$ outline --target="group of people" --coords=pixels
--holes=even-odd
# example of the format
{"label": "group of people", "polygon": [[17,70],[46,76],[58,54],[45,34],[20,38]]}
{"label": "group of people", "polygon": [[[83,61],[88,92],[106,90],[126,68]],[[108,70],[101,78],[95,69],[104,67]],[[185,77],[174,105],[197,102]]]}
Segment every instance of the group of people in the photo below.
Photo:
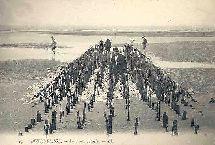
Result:
{"label": "group of people", "polygon": [[[189,92],[184,88],[183,88],[173,80],[160,68],[156,66],[144,55],[137,49],[132,47],[133,46],[126,45],[125,48],[125,54],[124,54],[126,58],[128,71],[131,76],[133,83],[135,83],[140,93],[141,99],[146,102],[148,102],[149,107],[152,108],[156,105],[155,109],[157,114],[156,117],[157,120],[160,121],[161,115],[161,103],[167,104],[179,117],[180,115],[182,120],[186,120],[187,118],[187,114],[186,107],[191,101],[195,101],[195,100]],[[174,134],[177,134],[177,120],[173,120],[172,132],[173,130]],[[167,124],[168,120],[167,113],[165,113],[163,120],[165,120],[164,127],[167,131]],[[152,100],[152,94],[154,94],[155,95],[157,99],[154,99],[154,103]]]}
{"label": "group of people", "polygon": [[[157,114],[156,117],[159,122],[161,119],[161,103],[165,103],[179,115],[181,115],[180,110],[180,105],[187,104],[190,97],[187,91],[181,87],[173,80],[161,69],[157,67],[139,50],[128,44],[124,45],[122,48],[112,47],[111,41],[108,38],[105,42],[101,40],[98,44],[90,48],[78,58],[66,66],[61,68],[61,70],[50,83],[45,86],[36,94],[35,94],[33,99],[38,100],[38,103],[44,103],[44,110],[45,116],[51,112],[51,119],[45,119],[44,130],[46,134],[51,133],[57,129],[57,113],[60,117],[60,122],[62,122],[64,116],[70,114],[72,109],[79,103],[83,92],[86,88],[87,83],[90,81],[90,77],[95,74],[96,78],[93,93],[90,97],[90,99],[84,103],[82,116],[78,109],[77,114],[77,129],[83,129],[86,121],[86,110],[90,111],[94,108],[94,104],[96,100],[96,94],[99,94],[98,88],[103,88],[104,72],[108,71],[108,88],[106,104],[108,111],[104,113],[105,123],[108,135],[112,133],[113,116],[115,118],[114,105],[114,99],[113,95],[117,83],[121,80],[122,88],[123,88],[121,92],[123,100],[125,98],[125,108],[127,111],[127,121],[130,121],[130,100],[131,98],[129,94],[129,78],[137,87],[142,101],[147,102],[150,108],[155,108]],[[166,112],[164,112],[162,120],[163,120],[163,127],[168,131],[168,116]],[[177,135],[177,120],[173,120],[172,132]],[[139,123],[138,118],[135,118],[134,130],[134,134],[137,134],[137,130]],[[147,40],[143,36],[143,47],[146,48]],[[41,122],[41,113],[37,112],[38,119],[37,122]],[[152,100],[152,93],[156,95],[156,100]],[[64,107],[62,101],[65,100],[66,104]],[[186,113],[182,115],[186,120]],[[57,112],[57,105],[60,108]]]}
{"label": "group of people", "polygon": [[[59,74],[57,74],[53,80],[42,88],[38,93],[34,95],[33,99],[38,101],[36,103],[44,103],[44,112],[46,116],[53,110],[56,112],[57,106],[59,106],[59,110],[60,122],[64,116],[64,109],[67,116],[71,111],[71,110],[75,108],[76,104],[79,103],[80,97],[82,93],[85,89],[86,85],[90,78],[94,74],[95,69],[99,68],[103,69],[107,62],[101,59],[104,57],[100,57],[103,52],[107,53],[110,52],[111,44],[110,40],[108,38],[106,42],[100,41],[99,45],[95,45],[95,48],[91,48],[83,54],[82,53],[81,57],[68,64],[67,66],[62,68]],[[46,135],[50,130],[56,130],[52,129],[52,125],[56,126],[56,117],[53,117],[50,125],[48,121],[50,119],[45,119],[44,131],[45,129]],[[77,128],[82,129],[86,118],[85,115],[85,111],[82,113],[83,117],[79,116],[79,111],[77,111]],[[91,100],[85,105],[84,110],[88,109],[89,112],[93,108],[93,104],[95,101],[95,94],[91,96]],[[95,85],[95,91],[97,87],[101,87],[102,77],[102,70],[96,74],[97,78]],[[62,103],[65,97],[66,99],[66,105],[63,107]]]}
{"label": "group of people", "polygon": [[[51,36],[52,42],[50,46],[53,53],[55,54],[56,53],[57,43],[55,38],[53,37],[55,36]],[[142,44],[143,50],[145,50],[148,42],[147,43],[147,38],[146,40],[145,36],[142,36]],[[108,40],[104,43],[107,43],[105,45],[107,49],[110,49],[111,47],[111,43],[110,39],[106,39]]]}

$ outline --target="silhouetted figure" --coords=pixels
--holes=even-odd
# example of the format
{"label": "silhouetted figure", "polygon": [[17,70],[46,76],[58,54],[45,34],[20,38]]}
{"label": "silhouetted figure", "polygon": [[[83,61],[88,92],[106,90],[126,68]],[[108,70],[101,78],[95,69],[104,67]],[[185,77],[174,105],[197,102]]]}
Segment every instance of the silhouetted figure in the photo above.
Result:
{"label": "silhouetted figure", "polygon": [[79,129],[83,129],[83,125],[81,121],[81,117],[79,115],[77,122],[77,128]]}
{"label": "silhouetted figure", "polygon": [[83,129],[83,127],[81,119],[79,112],[79,109],[77,112],[77,128],[79,129]]}
{"label": "silhouetted figure", "polygon": [[147,42],[147,38],[146,40],[145,36],[142,36],[142,40],[143,50],[147,49],[146,48]]}
{"label": "silhouetted figure", "polygon": [[172,135],[178,135],[177,121],[178,120],[174,120],[173,122],[172,131]]}
{"label": "silhouetted figure", "polygon": [[107,133],[108,133],[109,127],[108,122],[109,124],[108,119],[106,112],[105,111],[103,115],[105,119],[105,124]]}
{"label": "silhouetted figure", "polygon": [[199,126],[200,125],[196,124],[194,126],[194,133],[197,134],[198,134]]}
{"label": "silhouetted figure", "polygon": [[55,55],[55,50],[57,46],[56,47],[57,43],[54,37],[52,35],[51,38],[52,40],[51,49]]}
{"label": "silhouetted figure", "polygon": [[25,128],[25,132],[29,132],[29,129],[27,125]]}
{"label": "silhouetted figure", "polygon": [[187,118],[187,111],[183,111],[182,116],[182,120],[186,120]]}
{"label": "silhouetted figure", "polygon": [[161,102],[159,102],[161,101],[157,102],[157,108],[156,109],[157,113],[156,117],[157,121],[160,121],[160,117],[161,109]]}
{"label": "silhouetted figure", "polygon": [[195,123],[195,121],[193,117],[191,120],[191,127],[194,127]]}
{"label": "silhouetted figure", "polygon": [[49,133],[52,134],[54,129],[53,128],[53,124],[51,122],[49,125]]}
{"label": "silhouetted figure", "polygon": [[85,103],[84,101],[84,111],[86,109],[87,105],[86,101]]}
{"label": "silhouetted figure", "polygon": [[91,106],[90,103],[87,104],[88,112],[92,111],[91,110]]}
{"label": "silhouetted figure", "polygon": [[86,121],[86,113],[84,108],[83,111],[83,116],[82,123],[83,125]]}
{"label": "silhouetted figure", "polygon": [[37,122],[41,122],[42,121],[42,117],[40,111],[37,111]]}
{"label": "silhouetted figure", "polygon": [[49,112],[49,108],[47,102],[47,100],[45,100],[44,103],[45,113],[48,113]]}
{"label": "silhouetted figure", "polygon": [[33,128],[32,124],[28,124],[28,129],[32,129]]}
{"label": "silhouetted figure", "polygon": [[168,130],[168,116],[165,111],[163,114],[163,128],[167,129],[166,130],[167,133]]}
{"label": "silhouetted figure", "polygon": [[52,126],[53,130],[56,130],[57,128],[56,121],[57,123],[57,113],[55,109],[53,112],[52,110]]}
{"label": "silhouetted figure", "polygon": [[137,135],[138,131],[137,133],[137,128],[139,124],[138,118],[135,118],[134,131],[134,135]]}
{"label": "silhouetted figure", "polygon": [[45,134],[47,137],[49,130],[49,124],[48,123],[46,124],[45,122],[44,127]]}
{"label": "silhouetted figure", "polygon": [[70,106],[67,102],[66,109],[66,114],[67,116],[70,112]]}
{"label": "silhouetted figure", "polygon": [[108,38],[105,43],[105,47],[107,52],[110,52],[111,44],[111,42]]}
{"label": "silhouetted figure", "polygon": [[36,125],[36,121],[35,118],[32,118],[31,121],[31,125],[34,126]]}
{"label": "silhouetted figure", "polygon": [[176,104],[175,107],[175,111],[178,116],[182,115],[180,113],[180,106]]}
{"label": "silhouetted figure", "polygon": [[112,115],[108,115],[108,134],[112,134]]}
{"label": "silhouetted figure", "polygon": [[64,118],[64,111],[61,107],[61,104],[60,106],[60,110],[59,114],[60,118],[60,124],[62,121],[63,116]]}
{"label": "silhouetted figure", "polygon": [[114,107],[111,105],[110,112],[110,116],[111,114],[113,118],[115,115],[114,111]]}
{"label": "silhouetted figure", "polygon": [[103,52],[104,46],[104,42],[101,40],[100,39],[99,46],[99,51],[102,52]]}
{"label": "silhouetted figure", "polygon": [[155,104],[156,103],[152,102],[152,106],[151,106],[154,111],[155,108]]}

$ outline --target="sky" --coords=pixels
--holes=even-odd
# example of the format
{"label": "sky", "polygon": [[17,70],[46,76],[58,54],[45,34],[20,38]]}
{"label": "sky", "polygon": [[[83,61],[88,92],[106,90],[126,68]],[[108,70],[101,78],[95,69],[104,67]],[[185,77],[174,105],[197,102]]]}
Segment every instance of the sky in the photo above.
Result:
{"label": "sky", "polygon": [[19,25],[23,26],[27,25],[31,26],[53,26],[84,25],[95,26],[93,25],[102,26],[170,26],[215,26],[215,17],[214,12],[215,4],[215,0],[0,0],[0,25]]}

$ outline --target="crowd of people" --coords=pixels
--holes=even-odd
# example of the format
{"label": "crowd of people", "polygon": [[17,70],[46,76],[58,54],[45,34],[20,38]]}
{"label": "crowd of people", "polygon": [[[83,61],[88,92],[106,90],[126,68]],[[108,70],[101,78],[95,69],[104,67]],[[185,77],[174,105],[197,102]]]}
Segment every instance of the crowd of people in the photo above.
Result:
{"label": "crowd of people", "polygon": [[[125,108],[127,111],[127,121],[131,121],[130,114],[131,97],[129,94],[129,80],[131,80],[137,87],[142,101],[147,102],[148,106],[156,111],[156,121],[163,121],[163,126],[167,132],[169,123],[168,114],[164,111],[161,118],[161,103],[167,104],[177,115],[182,117],[182,120],[186,120],[186,110],[181,110],[181,106],[187,106],[192,98],[188,91],[180,86],[173,80],[160,68],[156,66],[140,51],[129,44],[127,44],[120,48],[112,47],[111,41],[108,38],[105,42],[101,40],[98,44],[90,48],[78,58],[61,69],[60,73],[49,83],[45,86],[36,94],[35,94],[33,99],[40,103],[44,103],[44,117],[39,110],[34,118],[31,119],[31,123],[24,128],[26,132],[37,124],[44,120],[44,130],[46,135],[53,133],[57,128],[58,119],[57,115],[59,114],[59,121],[61,123],[65,115],[69,115],[75,107],[80,101],[83,92],[86,88],[87,83],[89,82],[92,75],[96,75],[93,92],[88,101],[84,102],[83,107],[83,112],[77,111],[76,117],[77,117],[77,129],[83,129],[86,124],[86,112],[93,110],[96,99],[96,94],[99,94],[98,88],[102,88],[104,79],[104,72],[107,71],[108,77],[108,88],[106,106],[108,111],[104,112],[104,123],[108,134],[112,134],[113,119],[115,116],[114,99],[113,94],[115,90],[116,84],[120,81],[122,85],[122,98],[125,99]],[[176,136],[178,133],[177,125],[178,121],[173,119],[172,132]],[[139,119],[135,117],[134,134],[136,135],[138,132]],[[198,127],[194,122],[195,134],[198,130]],[[46,114],[51,114],[51,118],[45,118]],[[147,40],[145,39],[143,47],[146,47]],[[152,94],[156,95],[156,99],[152,98]],[[66,102],[64,106],[64,102]]]}

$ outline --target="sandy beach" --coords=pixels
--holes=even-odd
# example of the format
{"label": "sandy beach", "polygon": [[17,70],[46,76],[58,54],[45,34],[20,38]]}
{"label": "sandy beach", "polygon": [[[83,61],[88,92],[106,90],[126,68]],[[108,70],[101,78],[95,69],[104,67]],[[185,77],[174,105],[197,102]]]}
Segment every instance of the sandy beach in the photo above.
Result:
{"label": "sandy beach", "polygon": [[[65,118],[65,124],[59,124],[59,130],[52,135],[45,137],[42,124],[40,124],[29,133],[23,133],[23,136],[18,136],[19,131],[24,132],[24,126],[28,123],[30,118],[35,115],[37,110],[42,108],[42,106],[29,103],[35,90],[55,74],[58,69],[62,66],[78,57],[93,44],[103,38],[107,38],[108,36],[78,36],[60,35],[56,35],[56,38],[59,42],[61,47],[57,49],[58,53],[54,57],[51,51],[41,48],[23,48],[19,45],[12,48],[0,47],[0,87],[1,91],[0,96],[0,145],[25,144],[44,144],[46,138],[51,140],[60,139],[62,144],[111,144],[117,144],[126,145],[133,144],[158,145],[169,145],[174,144],[179,145],[211,145],[215,144],[214,136],[215,130],[214,119],[215,121],[215,105],[208,103],[210,98],[214,97],[215,91],[215,80],[214,53],[215,41],[206,39],[195,38],[199,41],[186,41],[185,37],[183,41],[178,42],[178,38],[172,42],[168,42],[169,38],[162,38],[163,40],[157,38],[149,37],[149,43],[146,54],[151,57],[153,62],[158,65],[171,75],[174,80],[193,90],[194,96],[199,103],[192,105],[196,108],[188,110],[188,120],[179,122],[179,136],[172,136],[170,132],[165,133],[159,122],[154,121],[155,116],[155,112],[149,109],[146,104],[141,104],[137,98],[132,99],[131,118],[139,115],[141,124],[139,130],[139,134],[136,136],[133,135],[133,127],[134,119],[129,123],[124,120],[125,112],[122,111],[124,108],[122,100],[116,100],[116,114],[115,123],[113,128],[114,132],[112,136],[107,136],[105,132],[103,113],[105,109],[105,102],[98,102],[95,106],[95,110],[87,115],[88,121],[87,127],[83,130],[77,130],[75,122],[75,110]],[[200,130],[198,135],[194,134],[192,128],[189,127],[191,116],[196,117],[200,126]],[[116,38],[110,36],[116,45],[124,43],[130,38],[120,36]],[[40,39],[47,43],[48,34],[34,34],[33,32],[32,37]],[[26,43],[32,42],[39,39],[27,39],[21,34],[15,34],[24,37],[18,41],[27,41]],[[12,42],[17,44],[15,35],[9,34]],[[8,43],[5,35],[0,35],[6,39],[1,39],[0,44]],[[176,116],[172,115],[170,120],[173,120]],[[97,143],[91,141],[97,139]],[[60,144],[58,143],[46,143],[49,144]],[[140,41],[136,35],[137,42]],[[171,111],[167,113],[171,114]],[[35,139],[39,140],[33,141]]]}
{"label": "sandy beach", "polygon": [[160,132],[148,132],[142,131],[137,135],[135,136],[130,133],[117,133],[117,132],[112,135],[107,135],[103,133],[101,133],[81,131],[82,132],[70,132],[58,133],[51,135],[47,137],[39,132],[33,132],[29,133],[24,136],[18,136],[14,134],[9,134],[5,133],[0,135],[4,142],[3,144],[6,145],[17,145],[21,144],[26,145],[33,144],[31,145],[43,144],[58,145],[56,144],[71,145],[87,145],[91,144],[102,145],[128,145],[132,144],[139,145],[173,145],[171,144],[179,145],[183,144],[184,145],[213,145],[215,142],[214,138],[212,133],[209,133],[205,134],[201,133],[198,135],[192,134],[192,132],[181,133],[179,136],[173,136],[168,133]]}

